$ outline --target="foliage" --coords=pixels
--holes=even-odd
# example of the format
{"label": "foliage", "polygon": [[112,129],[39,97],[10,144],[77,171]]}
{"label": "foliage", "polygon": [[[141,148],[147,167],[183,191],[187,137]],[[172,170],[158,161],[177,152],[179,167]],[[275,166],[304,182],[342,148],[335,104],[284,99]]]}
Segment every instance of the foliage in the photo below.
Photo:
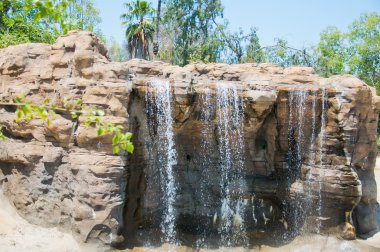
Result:
{"label": "foliage", "polygon": [[122,62],[126,61],[128,57],[128,53],[125,46],[122,47],[115,39],[116,38],[111,37],[108,47],[108,54],[111,59],[112,60],[118,62]]}
{"label": "foliage", "polygon": [[93,0],[4,0],[0,4],[0,48],[29,42],[35,42],[50,43],[54,42],[55,38],[61,34],[65,34],[69,30],[78,29],[94,31],[95,27],[100,23],[99,12],[94,8]]}
{"label": "foliage", "polygon": [[193,61],[214,62],[218,59],[219,51],[219,46],[218,42],[215,38],[216,22],[217,18],[222,17],[223,9],[220,0],[168,0],[166,3],[166,8],[163,14],[163,27],[173,44],[173,46],[166,48],[164,52],[161,49],[160,57],[165,59],[164,56],[169,56],[168,60],[173,64],[181,65],[185,65]]}
{"label": "foliage", "polygon": [[316,63],[316,67],[319,73],[325,76],[329,76],[335,74],[349,73],[355,75],[370,85],[374,86],[380,93],[380,16],[374,12],[369,14],[368,13],[362,14],[359,20],[356,20],[350,25],[347,33],[342,33],[337,27],[330,27],[321,33],[320,42],[315,50],[315,54],[317,59]]}
{"label": "foliage", "polygon": [[249,42],[246,48],[246,57],[242,60],[245,62],[251,62],[260,63],[265,61],[264,53],[261,47],[257,33],[257,28],[251,28],[251,30],[249,36]]}
{"label": "foliage", "polygon": [[37,42],[52,43],[56,36],[53,30],[45,24],[37,22],[33,15],[36,15],[37,9],[29,11],[24,10],[29,7],[31,3],[28,3],[28,1],[10,0],[5,0],[0,3],[0,49],[12,45],[16,45],[22,43],[33,42]]}
{"label": "foliage", "polygon": [[312,66],[314,64],[314,60],[313,56],[308,53],[306,49],[298,50],[300,49],[293,48],[289,46],[287,41],[283,39],[277,38],[275,46],[270,46],[262,48],[261,49],[264,55],[265,61],[268,62],[279,65],[283,67],[288,67],[294,65]]}
{"label": "foliage", "polygon": [[155,11],[154,10],[150,2],[142,0],[136,0],[129,3],[125,3],[125,7],[127,8],[127,12],[121,15],[121,18],[123,21],[122,25],[126,26],[126,35],[128,43],[128,51],[131,58],[135,58],[150,59],[149,49],[150,43],[153,39],[154,30],[153,15]]}
{"label": "foliage", "polygon": [[230,32],[228,29],[227,31],[228,23],[227,21],[223,26],[219,25],[217,31],[220,35],[220,46],[223,50],[221,60],[229,63],[233,63],[254,62],[259,63],[265,61],[264,56],[262,51],[257,33],[257,28],[251,28],[249,33],[245,34],[241,28],[236,32]]}
{"label": "foliage", "polygon": [[367,13],[361,15],[360,19],[353,22],[349,28],[349,31],[346,35],[349,45],[348,50],[348,72],[356,75],[370,85],[375,86],[378,92],[380,92],[380,15],[375,12],[369,14]]}
{"label": "foliage", "polygon": [[347,58],[346,49],[344,46],[344,35],[335,27],[329,27],[321,33],[320,37],[320,41],[315,51],[317,59],[316,66],[317,64],[317,70],[326,77],[331,75],[344,73],[345,69],[345,63]]}
{"label": "foliage", "polygon": [[[44,120],[47,126],[49,126],[51,119],[55,117],[56,112],[69,112],[72,118],[75,119],[80,115],[84,115],[86,119],[85,124],[87,126],[93,125],[97,130],[97,135],[102,136],[108,134],[113,134],[112,142],[114,154],[119,153],[121,149],[133,154],[134,147],[131,142],[132,134],[129,132],[123,133],[124,129],[122,125],[116,125],[111,122],[106,122],[102,119],[106,112],[95,107],[89,107],[82,104],[82,100],[78,99],[70,101],[66,99],[63,100],[63,107],[59,107],[51,103],[47,97],[42,104],[36,105],[26,101],[25,96],[21,95],[16,97],[13,101],[4,101],[0,103],[3,106],[16,106],[15,117],[15,122],[18,123],[21,121],[28,121],[37,118]],[[1,129],[3,128],[0,124],[0,140],[4,141],[5,137]]]}

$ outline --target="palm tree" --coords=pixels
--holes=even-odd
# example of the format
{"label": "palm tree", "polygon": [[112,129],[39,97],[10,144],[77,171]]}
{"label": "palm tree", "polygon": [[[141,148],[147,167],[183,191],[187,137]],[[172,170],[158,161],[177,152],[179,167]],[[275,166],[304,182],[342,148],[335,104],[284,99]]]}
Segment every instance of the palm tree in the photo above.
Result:
{"label": "palm tree", "polygon": [[159,48],[159,26],[161,10],[161,0],[158,0],[157,16],[156,19],[156,41],[154,43],[153,48],[153,52],[156,56],[158,54]]}
{"label": "palm tree", "polygon": [[153,42],[154,27],[152,18],[155,11],[152,7],[151,3],[143,0],[136,0],[130,3],[125,3],[125,7],[129,10],[120,16],[123,21],[122,24],[126,26],[126,35],[128,43],[128,50],[130,58],[139,58],[149,60],[150,57],[149,52],[149,45],[152,40]]}

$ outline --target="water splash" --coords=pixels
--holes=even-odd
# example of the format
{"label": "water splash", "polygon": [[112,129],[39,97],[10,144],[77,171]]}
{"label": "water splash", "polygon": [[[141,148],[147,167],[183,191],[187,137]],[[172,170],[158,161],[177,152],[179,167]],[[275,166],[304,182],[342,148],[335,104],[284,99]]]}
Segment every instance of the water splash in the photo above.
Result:
{"label": "water splash", "polygon": [[161,200],[164,206],[163,219],[161,222],[161,230],[164,235],[164,242],[176,243],[176,238],[175,221],[176,217],[174,205],[177,188],[173,171],[173,168],[177,163],[176,155],[177,157],[174,141],[172,109],[172,99],[169,81],[160,81],[156,80],[147,87],[146,97],[145,97],[147,106],[146,111],[148,118],[148,126],[155,129],[156,139],[156,145],[158,167],[160,168],[159,174],[160,178]]}

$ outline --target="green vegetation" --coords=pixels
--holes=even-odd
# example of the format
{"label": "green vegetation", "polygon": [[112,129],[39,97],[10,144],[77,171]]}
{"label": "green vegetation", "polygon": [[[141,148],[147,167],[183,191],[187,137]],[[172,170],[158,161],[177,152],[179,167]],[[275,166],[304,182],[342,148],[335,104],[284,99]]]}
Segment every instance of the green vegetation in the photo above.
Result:
{"label": "green vegetation", "polygon": [[315,49],[316,61],[316,70],[325,76],[329,76],[335,74],[349,73],[355,75],[370,85],[376,87],[378,94],[380,91],[380,16],[375,12],[370,14],[366,13],[361,15],[360,19],[356,20],[350,25],[347,33],[343,33],[335,27],[330,27],[321,33],[320,41],[318,45]]}
{"label": "green vegetation", "polygon": [[131,58],[139,58],[148,60],[150,59],[149,46],[153,39],[154,30],[153,15],[155,11],[150,3],[146,1],[142,0],[137,0],[131,3],[124,3],[128,11],[120,16],[123,21],[122,25],[126,26],[126,32],[125,32],[128,43],[128,51]]}
{"label": "green vegetation", "polygon": [[[63,113],[70,113],[71,117],[74,121],[76,119],[81,115],[86,117],[85,125],[88,127],[93,126],[96,128],[98,136],[109,135],[113,135],[112,141],[113,149],[113,153],[115,154],[119,153],[121,149],[129,153],[133,153],[134,147],[131,141],[132,133],[128,132],[122,133],[125,131],[123,125],[116,125],[111,122],[106,122],[102,119],[106,112],[95,107],[89,107],[82,104],[82,100],[78,99],[71,101],[65,99],[61,102],[64,106],[60,107],[53,103],[47,98],[45,99],[43,103],[38,105],[32,104],[26,100],[25,96],[21,95],[10,101],[0,101],[0,105],[5,106],[16,106],[15,117],[15,122],[18,123],[21,121],[29,121],[33,119],[43,119],[45,123],[49,128],[51,120],[56,116],[56,112]],[[6,138],[1,130],[3,128],[0,124],[0,140],[4,142]]]}
{"label": "green vegetation", "polygon": [[[101,21],[99,15],[99,11],[95,8],[92,0],[2,0],[0,3],[0,48],[29,42],[52,43],[58,36],[66,33],[70,30],[78,29],[82,30],[97,31],[97,26]],[[97,32],[101,35],[100,31]]]}

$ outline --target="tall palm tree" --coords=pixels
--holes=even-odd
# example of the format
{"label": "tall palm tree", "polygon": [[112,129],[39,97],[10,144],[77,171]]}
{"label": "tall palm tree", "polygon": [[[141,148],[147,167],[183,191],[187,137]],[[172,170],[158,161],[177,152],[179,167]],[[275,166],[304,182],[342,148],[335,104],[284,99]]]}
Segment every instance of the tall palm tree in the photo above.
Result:
{"label": "tall palm tree", "polygon": [[126,7],[128,11],[120,16],[123,21],[122,24],[126,26],[126,35],[128,43],[128,51],[131,58],[139,58],[149,60],[150,57],[149,52],[149,46],[153,39],[154,30],[153,19],[154,10],[149,2],[142,0],[136,0],[129,3],[125,3],[125,7]]}
{"label": "tall palm tree", "polygon": [[157,16],[156,19],[156,41],[154,43],[153,48],[153,52],[156,56],[158,54],[159,48],[159,26],[161,10],[161,0],[158,0]]}

